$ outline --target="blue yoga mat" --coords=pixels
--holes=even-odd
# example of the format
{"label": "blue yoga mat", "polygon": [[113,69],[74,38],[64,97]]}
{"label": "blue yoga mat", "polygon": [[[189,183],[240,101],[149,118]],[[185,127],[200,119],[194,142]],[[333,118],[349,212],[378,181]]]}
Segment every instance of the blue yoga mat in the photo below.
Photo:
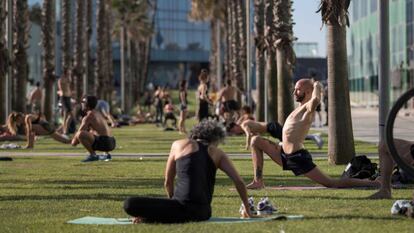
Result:
{"label": "blue yoga mat", "polygon": [[[256,222],[260,222],[276,220],[299,220],[305,217],[302,215],[276,215],[271,217],[259,218],[251,218],[245,219],[234,217],[213,217],[204,223],[241,223]],[[67,223],[74,224],[84,224],[105,225],[123,225],[132,224],[132,220],[128,218],[109,218],[97,217],[85,216],[87,217],[80,218],[73,220],[68,221]]]}

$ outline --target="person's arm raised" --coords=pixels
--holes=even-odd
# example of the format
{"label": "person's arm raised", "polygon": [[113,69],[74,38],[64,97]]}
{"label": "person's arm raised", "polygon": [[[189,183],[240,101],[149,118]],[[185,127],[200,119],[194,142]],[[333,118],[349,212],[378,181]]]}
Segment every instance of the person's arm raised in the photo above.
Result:
{"label": "person's arm raised", "polygon": [[229,158],[220,150],[218,150],[218,153],[220,153],[220,158],[218,168],[228,175],[235,185],[237,191],[241,199],[244,206],[245,206],[245,210],[242,217],[252,217],[252,215],[249,208],[247,193],[247,188],[246,190],[245,184],[243,180],[240,176]]}
{"label": "person's arm raised", "polygon": [[172,198],[174,194],[174,181],[176,173],[175,151],[175,149],[176,145],[177,147],[177,141],[172,144],[172,145],[169,156],[167,162],[165,172],[165,176],[164,187],[169,198]]}
{"label": "person's arm raised", "polygon": [[314,112],[319,104],[320,104],[321,97],[322,91],[322,86],[319,81],[315,81],[313,84],[313,89],[312,96],[310,100],[307,105],[307,110],[310,112]]}

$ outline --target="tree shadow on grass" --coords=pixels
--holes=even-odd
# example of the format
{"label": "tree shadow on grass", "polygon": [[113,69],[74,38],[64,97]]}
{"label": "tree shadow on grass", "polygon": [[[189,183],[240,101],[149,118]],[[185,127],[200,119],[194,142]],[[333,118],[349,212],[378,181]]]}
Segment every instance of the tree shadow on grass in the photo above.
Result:
{"label": "tree shadow on grass", "polygon": [[391,216],[390,217],[376,216],[370,216],[354,215],[340,214],[342,215],[324,216],[317,216],[305,217],[305,220],[362,220],[360,219],[369,220],[383,220],[394,221],[398,220],[401,221],[406,220],[403,218]]}
{"label": "tree shadow on grass", "polygon": [[[126,198],[138,196],[140,195],[120,194],[115,194],[117,195],[111,194],[99,193],[97,194],[81,194],[47,195],[30,195],[8,196],[0,196],[0,202],[7,201],[44,201],[63,200],[67,200],[82,201],[86,200],[105,201],[124,201]],[[145,195],[147,197],[165,198],[165,195],[155,194],[150,193]]]}

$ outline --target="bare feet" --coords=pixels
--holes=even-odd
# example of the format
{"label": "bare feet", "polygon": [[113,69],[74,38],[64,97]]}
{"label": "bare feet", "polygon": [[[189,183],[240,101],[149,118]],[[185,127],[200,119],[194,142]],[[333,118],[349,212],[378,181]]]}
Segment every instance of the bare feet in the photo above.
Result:
{"label": "bare feet", "polygon": [[391,191],[387,190],[384,190],[380,189],[379,191],[375,193],[368,197],[370,199],[391,199]]}
{"label": "bare feet", "polygon": [[263,181],[252,181],[250,184],[246,185],[246,188],[249,189],[263,189],[265,187]]}
{"label": "bare feet", "polygon": [[142,218],[138,217],[134,217],[132,220],[133,224],[138,224],[143,222]]}

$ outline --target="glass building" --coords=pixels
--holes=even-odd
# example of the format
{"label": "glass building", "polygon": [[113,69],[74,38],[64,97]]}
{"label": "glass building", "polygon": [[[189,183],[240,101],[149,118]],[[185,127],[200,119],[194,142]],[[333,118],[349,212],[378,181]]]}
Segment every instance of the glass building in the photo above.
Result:
{"label": "glass building", "polygon": [[193,87],[198,84],[197,75],[200,69],[208,67],[211,37],[210,34],[210,25],[206,22],[192,22],[188,16],[191,9],[191,4],[190,0],[157,0],[157,9],[155,17],[154,34],[151,45],[151,54],[149,72],[149,81],[156,85],[167,85],[175,88],[180,79],[185,79],[189,81],[189,86]]}
{"label": "glass building", "polygon": [[[379,24],[378,0],[355,0],[351,2],[350,11],[350,17],[351,25],[347,35],[349,76],[350,81],[351,99],[354,103],[366,106],[374,106],[378,105],[378,76],[379,30]],[[413,86],[414,77],[413,34],[413,0],[392,0],[389,2],[390,48],[390,69],[391,101],[395,101],[404,91]]]}

